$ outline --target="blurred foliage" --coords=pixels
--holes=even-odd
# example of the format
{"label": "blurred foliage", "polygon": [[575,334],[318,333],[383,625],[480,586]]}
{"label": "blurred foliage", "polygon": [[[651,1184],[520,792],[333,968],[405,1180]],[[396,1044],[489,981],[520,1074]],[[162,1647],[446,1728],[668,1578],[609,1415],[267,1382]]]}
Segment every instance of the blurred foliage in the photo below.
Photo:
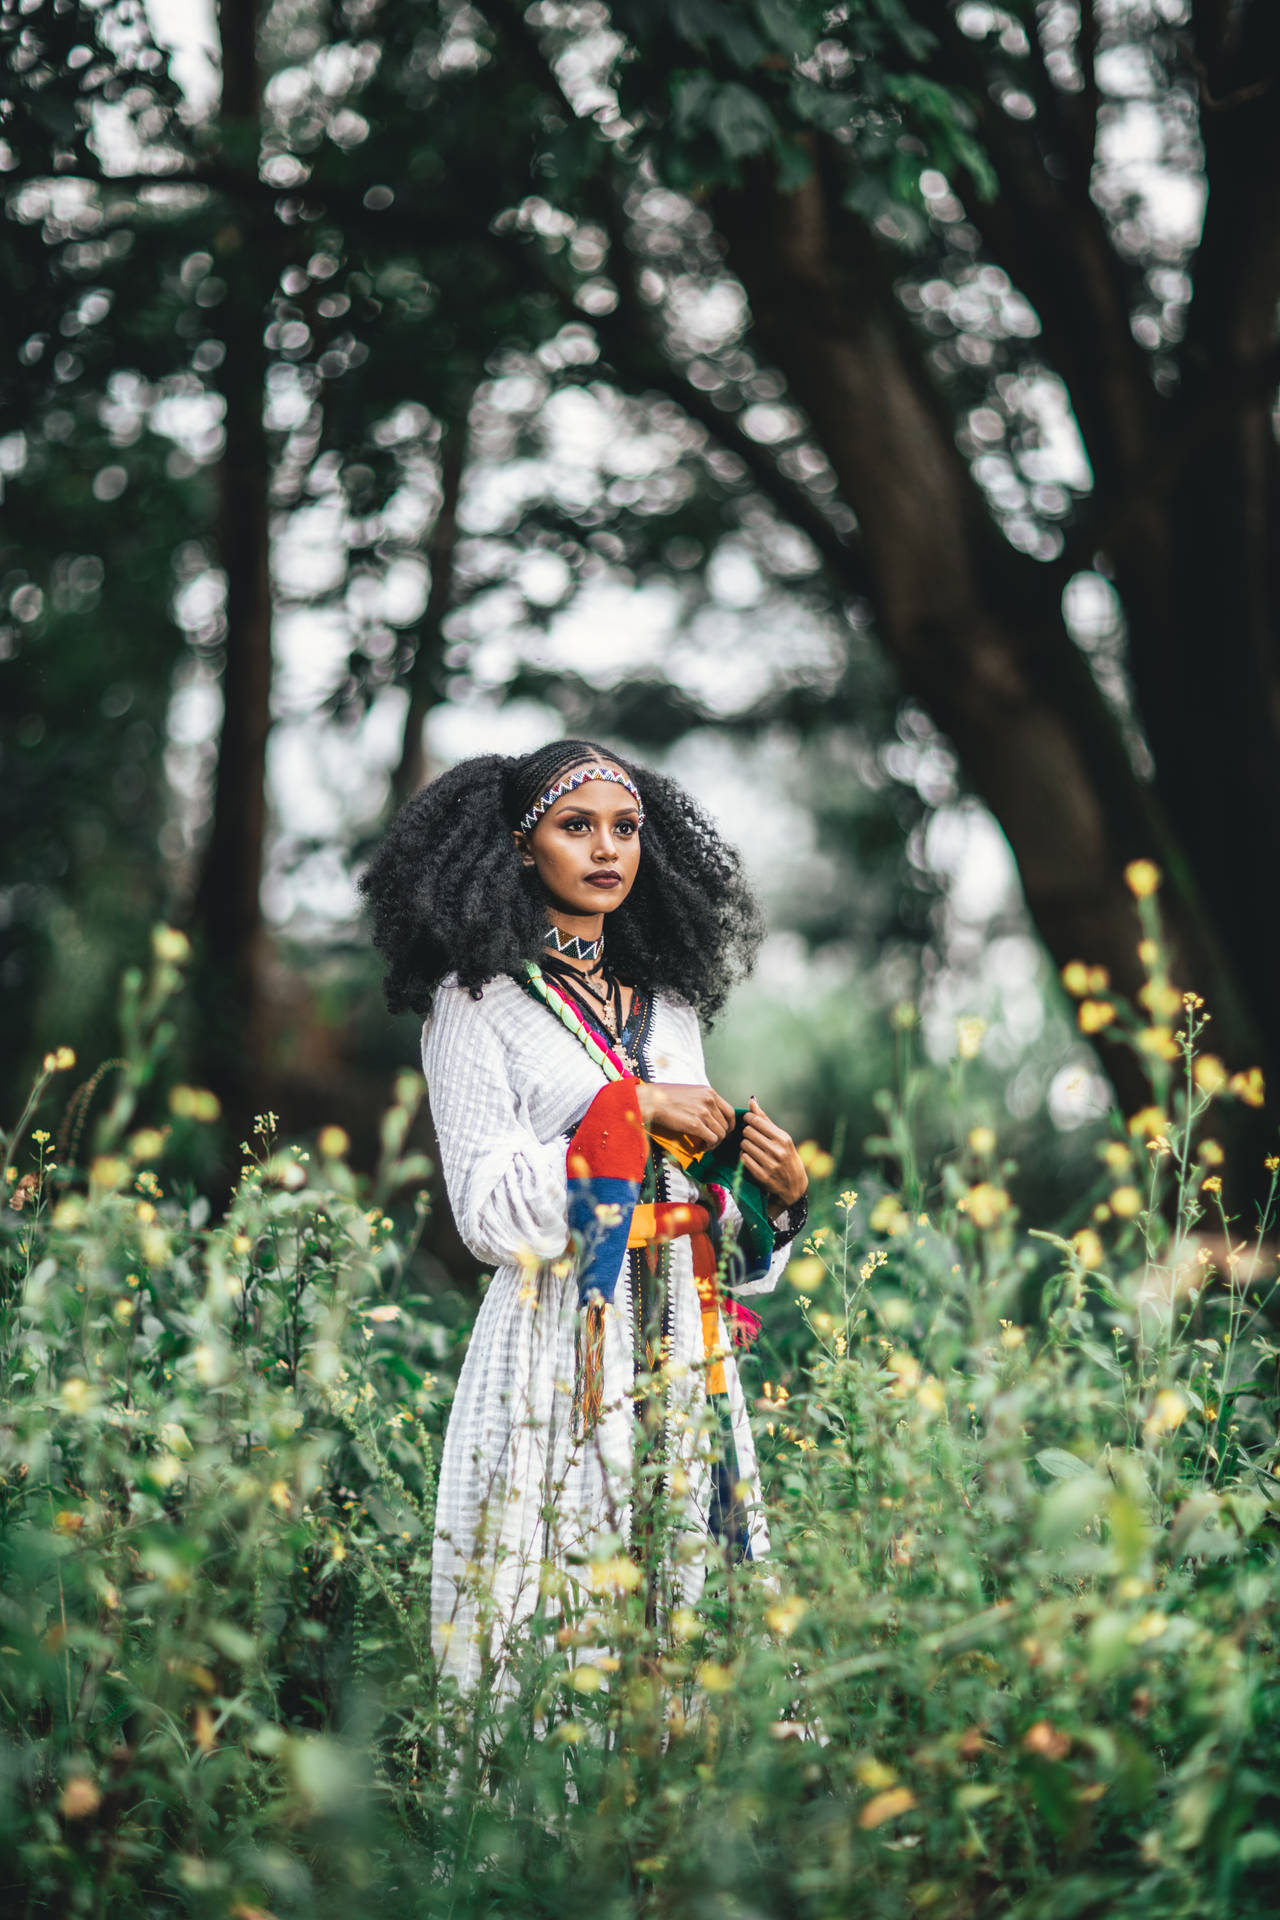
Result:
{"label": "blurred foliage", "polygon": [[[653,180],[702,189],[768,147],[791,172],[804,165],[806,128],[847,121],[866,177],[891,160],[901,191],[915,196],[926,147],[900,140],[921,32],[900,5],[854,8],[838,33],[860,69],[859,89],[788,74],[833,24],[816,6],[620,8],[613,23],[600,7],[262,5],[258,134],[187,106],[138,6],[44,0],[1,22],[5,280],[18,294],[0,321],[4,526],[0,538],[5,698],[7,995],[26,1010],[1,1043],[10,1076],[30,1063],[31,1035],[51,1019],[87,1050],[108,1030],[113,975],[156,913],[188,916],[210,815],[218,682],[225,645],[217,481],[227,400],[242,372],[226,353],[231,304],[260,301],[269,361],[266,406],[278,542],[276,617],[338,618],[351,645],[324,703],[359,753],[356,729],[380,698],[413,680],[437,701],[491,684],[494,631],[545,626],[579,588],[666,580],[678,588],[683,629],[717,606],[706,569],[724,542],[747,553],[770,602],[829,623],[832,598],[806,538],[785,527],[741,459],[753,443],[712,393],[776,411],[782,385],[747,352],[736,323],[691,354],[680,313],[725,280],[706,212]],[[752,720],[806,733],[832,700],[858,708],[860,741],[892,735],[898,694],[839,608],[817,680],[785,665],[749,703]],[[441,442],[465,434],[476,479],[459,544],[450,639],[424,631],[423,547],[439,500]],[[623,689],[624,734],[659,748],[710,713],[676,660],[647,684]],[[617,457],[577,480],[556,450],[555,402],[577,396],[616,418]],[[536,675],[507,660],[503,688],[550,697],[573,723],[584,701],[571,672]],[[822,500],[830,490],[790,415],[776,456]],[[980,164],[958,107],[932,115],[936,151]],[[286,830],[273,851],[276,873],[324,861],[326,849]],[[655,326],[613,324],[619,293],[643,279]],[[899,842],[892,810],[863,821],[893,867]],[[377,792],[335,849],[347,859],[378,815]],[[506,474],[509,503],[487,510],[479,499],[487,473]],[[644,59],[620,58],[631,33]]]}
{"label": "blurred foliage", "polygon": [[[1208,785],[1184,778],[1199,735],[1170,754],[1135,696],[1127,626],[1144,582],[1172,578],[1167,554],[1128,568],[1112,552],[1120,502],[1149,479],[1157,491],[1137,518],[1163,525],[1165,493],[1226,402],[1196,384],[1223,356],[1201,338],[1182,350],[1223,268],[1167,210],[1193,204],[1210,177],[1199,132],[1202,95],[1233,104],[1201,130],[1236,138],[1258,93],[1196,67],[1212,9],[1189,24],[1179,0],[1085,12],[1063,0],[1004,7],[863,0],[266,0],[236,17],[257,19],[257,127],[185,98],[137,0],[38,0],[0,14],[0,774],[9,810],[0,855],[0,1079],[15,1089],[54,1024],[87,1058],[110,1046],[112,984],[158,913],[190,928],[208,841],[225,658],[225,422],[233,400],[266,419],[278,674],[272,743],[276,766],[258,970],[266,1096],[299,1125],[346,1113],[361,1150],[374,1132],[374,1078],[409,1034],[378,1023],[374,969],[358,953],[350,877],[411,754],[402,735],[409,692],[445,720],[533,698],[551,725],[603,730],[679,769],[707,736],[785,763],[779,793],[816,824],[816,857],[797,860],[775,895],[775,920],[843,972],[843,998],[930,1005],[946,994],[959,957],[930,830],[988,776],[902,686],[885,641],[877,580],[834,451],[835,407],[805,409],[753,311],[725,215],[736,193],[820,191],[845,293],[874,293],[877,317],[960,453],[977,582],[1012,593],[1034,693],[1052,707],[1078,664],[1073,642],[1053,654],[1062,601],[1103,705],[1085,706],[1084,739],[1120,731],[1124,794],[1202,816],[1214,855],[1168,866],[1178,886],[1236,887],[1215,922],[1223,944],[1266,955],[1249,917],[1270,908],[1249,878],[1221,878],[1269,807],[1227,797],[1239,770],[1275,764],[1266,744],[1226,757]],[[863,1133],[875,1058],[854,1045],[844,1063],[807,1027],[813,1112]],[[1119,474],[1116,405],[1099,405],[1084,375],[1119,368],[1154,426]],[[1075,817],[1078,799],[1058,780],[1050,806],[1021,784],[1038,750],[1010,769],[1004,825]],[[1158,691],[1199,726],[1199,653],[1169,671],[1172,612],[1149,626],[1160,637]],[[1071,1044],[1052,996],[1027,1063],[1040,1107]],[[1210,200],[1245,219],[1263,175],[1246,154]],[[446,448],[466,448],[456,530],[436,543]],[[261,321],[267,380],[260,394],[227,344]],[[1241,59],[1267,52],[1259,4],[1239,8]],[[960,659],[976,616],[952,651],[942,632],[917,635],[917,659]],[[1223,594],[1261,578],[1214,546]],[[1081,873],[1035,868],[1067,914]],[[999,674],[969,688],[967,713],[990,713]],[[1247,635],[1226,601],[1197,631]],[[1234,526],[1270,525],[1217,485]],[[1101,286],[1115,329],[1073,302]],[[1118,790],[1089,792],[1109,829]],[[447,562],[447,605],[431,610],[431,586]],[[796,1109],[806,1098],[793,1073],[776,1083]],[[1236,738],[1236,718],[1219,710],[1213,737]],[[1145,173],[1123,158],[1136,129]]]}
{"label": "blurred foliage", "polygon": [[[371,1900],[389,1914],[749,1912],[902,1914],[1233,1916],[1269,1913],[1276,1853],[1277,1349],[1268,1335],[1275,1193],[1253,1236],[1229,1211],[1233,1177],[1206,1133],[1223,1101],[1260,1099],[1259,1085],[1203,1052],[1200,1008],[1168,1006],[1165,962],[1153,944],[1144,1005],[1104,1004],[1154,1066],[1162,1106],[1099,1143],[1101,1204],[1052,1234],[1027,1229],[1012,1190],[1016,1170],[969,1097],[970,1043],[942,1087],[917,1063],[913,1021],[896,1020],[897,1092],[882,1098],[878,1169],[849,1189],[815,1143],[813,1231],[768,1309],[765,1350],[748,1360],[774,1545],[769,1562],[740,1567],[707,1543],[702,1599],[646,1620],[644,1571],[614,1542],[591,1563],[547,1570],[542,1607],[478,1695],[461,1701],[431,1659],[427,1610],[435,1462],[459,1348],[414,1284],[421,1160],[405,1153],[416,1090],[407,1079],[387,1117],[373,1182],[353,1178],[339,1129],[288,1147],[262,1114],[222,1218],[168,1175],[177,1130],[209,1123],[210,1095],[185,1086],[156,1103],[173,996],[189,954],[183,936],[159,929],[150,974],[125,981],[125,1047],[109,1111],[65,1150],[37,1120],[74,1059],[55,1047],[6,1142],[0,1414],[0,1881],[13,1914],[329,1915]],[[955,1131],[938,1159],[925,1159],[916,1121],[945,1111]]]}

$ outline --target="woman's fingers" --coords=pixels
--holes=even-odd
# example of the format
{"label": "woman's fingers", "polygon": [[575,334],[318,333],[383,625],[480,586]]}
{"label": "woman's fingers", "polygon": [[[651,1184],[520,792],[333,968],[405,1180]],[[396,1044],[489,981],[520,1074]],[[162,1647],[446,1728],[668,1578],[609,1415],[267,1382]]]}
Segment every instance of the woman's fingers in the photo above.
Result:
{"label": "woman's fingers", "polygon": [[771,1184],[774,1170],[744,1152],[742,1156],[742,1164],[747,1172],[756,1183],[767,1190],[771,1189]]}
{"label": "woman's fingers", "polygon": [[783,1151],[771,1143],[765,1143],[758,1140],[750,1139],[744,1141],[741,1157],[744,1163],[750,1167],[757,1166],[777,1170],[784,1164],[786,1157]]}
{"label": "woman's fingers", "polygon": [[764,1115],[751,1110],[746,1117],[744,1125],[744,1142],[751,1141],[762,1146],[771,1146],[783,1151],[794,1145],[789,1135]]}

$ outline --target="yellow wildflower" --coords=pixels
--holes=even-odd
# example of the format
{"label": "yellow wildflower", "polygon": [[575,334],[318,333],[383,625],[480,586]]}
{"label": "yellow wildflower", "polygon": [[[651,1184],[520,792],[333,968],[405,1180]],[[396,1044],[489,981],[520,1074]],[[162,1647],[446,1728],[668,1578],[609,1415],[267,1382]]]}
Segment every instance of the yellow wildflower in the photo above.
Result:
{"label": "yellow wildflower", "polygon": [[1280,1156],[1274,1155],[1270,1155],[1265,1158],[1264,1165],[1266,1170],[1270,1172],[1274,1172],[1280,1169]]}
{"label": "yellow wildflower", "polygon": [[1206,1138],[1201,1143],[1198,1150],[1198,1156],[1203,1163],[1208,1166],[1219,1166],[1225,1163],[1225,1153],[1219,1142],[1211,1138]]}
{"label": "yellow wildflower", "polygon": [[825,1277],[826,1269],[821,1259],[815,1255],[804,1255],[790,1263],[786,1270],[786,1276],[789,1284],[799,1292],[803,1292],[820,1284]]}
{"label": "yellow wildflower", "polygon": [[1160,1637],[1168,1630],[1169,1622],[1168,1615],[1154,1609],[1149,1611],[1130,1629],[1127,1637],[1131,1643],[1140,1645]]}
{"label": "yellow wildflower", "polygon": [[60,1400],[65,1410],[73,1415],[79,1415],[87,1412],[94,1402],[95,1395],[88,1381],[81,1376],[71,1376],[64,1382],[60,1392]]}
{"label": "yellow wildflower", "polygon": [[164,1153],[166,1144],[166,1132],[156,1128],[143,1128],[133,1134],[128,1143],[129,1152],[135,1161],[147,1161],[157,1159]]}
{"label": "yellow wildflower", "polygon": [[894,1237],[906,1232],[910,1224],[910,1218],[896,1194],[885,1194],[876,1203],[869,1214],[868,1223],[872,1231]]}
{"label": "yellow wildflower", "polygon": [[186,935],[179,930],[165,925],[158,925],[152,929],[152,949],[156,959],[167,964],[181,966],[187,963],[191,956],[191,944]]}
{"label": "yellow wildflower", "polygon": [[1161,1390],[1156,1396],[1151,1413],[1144,1424],[1144,1434],[1148,1439],[1161,1437],[1176,1430],[1185,1418],[1188,1411],[1188,1403],[1182,1394],[1175,1389],[1167,1388]]}
{"label": "yellow wildflower", "polygon": [[74,1775],[64,1784],[58,1807],[66,1820],[78,1820],[92,1815],[100,1807],[102,1796],[100,1790],[92,1780],[83,1775]]}
{"label": "yellow wildflower", "polygon": [[61,1199],[53,1210],[52,1221],[54,1228],[60,1231],[73,1231],[84,1225],[88,1216],[82,1196],[71,1194]]}
{"label": "yellow wildflower", "polygon": [[1115,1171],[1123,1171],[1130,1166],[1132,1159],[1131,1151],[1124,1143],[1117,1141],[1109,1141],[1103,1147],[1101,1156],[1108,1167]]}
{"label": "yellow wildflower", "polygon": [[189,1119],[204,1123],[212,1123],[220,1117],[221,1109],[217,1096],[209,1090],[185,1085],[176,1085],[169,1092],[169,1108],[175,1117]]}
{"label": "yellow wildflower", "polygon": [[1110,1201],[1111,1209],[1116,1216],[1125,1219],[1135,1217],[1142,1209],[1142,1196],[1137,1188],[1131,1185],[1125,1185],[1113,1190]]}
{"label": "yellow wildflower", "polygon": [[1227,1086],[1229,1076],[1223,1063],[1216,1055],[1206,1054],[1201,1056],[1194,1062],[1193,1075],[1196,1086],[1202,1091],[1212,1096],[1220,1092]]}
{"label": "yellow wildflower", "polygon": [[1034,1723],[1023,1736],[1022,1745],[1024,1750],[1050,1760],[1056,1761],[1064,1759],[1070,1751],[1071,1743],[1070,1737],[1054,1724],[1046,1720],[1041,1720]]}
{"label": "yellow wildflower", "polygon": [[871,1791],[882,1791],[898,1783],[898,1776],[894,1770],[875,1756],[869,1756],[858,1761],[853,1770],[859,1783]]}
{"label": "yellow wildflower", "polygon": [[1153,968],[1157,963],[1160,951],[1158,943],[1154,940],[1149,938],[1145,938],[1138,943],[1137,954],[1140,961],[1146,968]]}
{"label": "yellow wildflower", "polygon": [[607,1592],[619,1594],[636,1590],[643,1581],[642,1570],[627,1555],[619,1555],[607,1560],[591,1564],[587,1570],[591,1590],[600,1593]]}
{"label": "yellow wildflower", "polygon": [[987,1029],[987,1022],[978,1016],[968,1016],[957,1020],[956,1027],[957,1050],[960,1059],[967,1061],[977,1058],[981,1048],[981,1043]]}
{"label": "yellow wildflower", "polygon": [[1110,1001],[1087,999],[1080,1004],[1078,1011],[1078,1024],[1082,1033],[1091,1034],[1101,1031],[1115,1019],[1115,1007]]}
{"label": "yellow wildflower", "polygon": [[1264,1078],[1260,1068],[1254,1067],[1244,1072],[1239,1072],[1230,1076],[1229,1089],[1245,1104],[1254,1108],[1262,1108],[1265,1098]]}
{"label": "yellow wildflower", "polygon": [[701,1663],[696,1671],[695,1680],[705,1691],[714,1693],[727,1691],[733,1686],[734,1677],[730,1669],[717,1662],[709,1660]]}
{"label": "yellow wildflower", "polygon": [[1171,1062],[1179,1059],[1179,1049],[1171,1029],[1166,1025],[1154,1025],[1141,1029],[1137,1037],[1137,1044],[1140,1050],[1164,1061]]}
{"label": "yellow wildflower", "polygon": [[904,1397],[919,1385],[921,1378],[921,1369],[915,1357],[900,1348],[891,1352],[885,1364],[886,1370],[895,1377],[893,1391],[897,1397]]}
{"label": "yellow wildflower", "polygon": [[1083,961],[1077,960],[1065,964],[1061,972],[1061,979],[1064,986],[1069,993],[1078,998],[1083,996],[1088,990],[1088,969]]}
{"label": "yellow wildflower", "polygon": [[791,1594],[777,1600],[765,1610],[764,1619],[769,1629],[783,1639],[790,1637],[808,1610],[808,1603],[799,1595]]}
{"label": "yellow wildflower", "polygon": [[1103,1246],[1096,1232],[1086,1227],[1072,1236],[1072,1245],[1077,1258],[1082,1266],[1089,1270],[1100,1267],[1105,1257]]}
{"label": "yellow wildflower", "polygon": [[1222,1179],[1220,1175],[1209,1175],[1202,1183],[1201,1191],[1213,1195],[1220,1194],[1222,1190]]}
{"label": "yellow wildflower", "polygon": [[1139,989],[1137,996],[1140,1003],[1157,1019],[1170,1020],[1183,1008],[1183,996],[1169,983],[1150,980]]}
{"label": "yellow wildflower", "polygon": [[1129,863],[1124,872],[1125,880],[1131,892],[1139,899],[1149,897],[1157,891],[1161,883],[1162,877],[1161,870],[1150,859],[1139,859]]}
{"label": "yellow wildflower", "polygon": [[1026,1337],[1025,1329],[1021,1326],[1004,1321],[1002,1322],[1001,1345],[1007,1352],[1016,1350],[1024,1345]]}
{"label": "yellow wildflower", "polygon": [[834,1169],[835,1164],[833,1156],[819,1145],[815,1140],[807,1139],[799,1144],[797,1151],[802,1162],[812,1179],[821,1180],[830,1177]]}
{"label": "yellow wildflower", "polygon": [[335,1125],[327,1125],[320,1130],[317,1140],[318,1148],[322,1156],[332,1159],[342,1159],[350,1149],[350,1137],[342,1127]]}
{"label": "yellow wildflower", "polygon": [[171,1247],[169,1236],[161,1226],[146,1226],[140,1237],[140,1249],[144,1262],[151,1267],[163,1267],[170,1257]]}
{"label": "yellow wildflower", "polygon": [[945,1392],[939,1381],[934,1376],[928,1376],[921,1382],[916,1391],[916,1402],[921,1411],[931,1419],[942,1415],[946,1409]]}
{"label": "yellow wildflower", "polygon": [[967,1215],[979,1229],[985,1229],[995,1226],[1009,1209],[1011,1202],[1007,1191],[989,1182],[982,1182],[970,1188],[965,1198]]}
{"label": "yellow wildflower", "polygon": [[858,1816],[859,1828],[872,1829],[914,1808],[916,1804],[915,1796],[910,1789],[904,1786],[899,1786],[874,1795],[861,1809]]}
{"label": "yellow wildflower", "polygon": [[1165,1129],[1167,1122],[1163,1112],[1158,1106],[1148,1106],[1131,1117],[1127,1124],[1130,1135],[1136,1138],[1151,1139],[1158,1137]]}
{"label": "yellow wildflower", "polygon": [[90,1180],[92,1187],[101,1191],[110,1191],[118,1186],[129,1176],[130,1170],[128,1163],[119,1155],[99,1155],[92,1163],[90,1169]]}
{"label": "yellow wildflower", "polygon": [[972,1129],[968,1136],[968,1144],[971,1150],[980,1157],[987,1157],[995,1151],[997,1142],[994,1130],[983,1124]]}
{"label": "yellow wildflower", "polygon": [[919,1013],[915,1005],[908,1001],[903,1000],[895,1004],[890,1013],[890,1022],[898,1031],[909,1031],[919,1023]]}
{"label": "yellow wildflower", "polygon": [[1095,997],[1099,997],[1107,993],[1110,985],[1110,978],[1108,970],[1101,966],[1094,966],[1089,968],[1087,978],[1087,985],[1088,993]]}

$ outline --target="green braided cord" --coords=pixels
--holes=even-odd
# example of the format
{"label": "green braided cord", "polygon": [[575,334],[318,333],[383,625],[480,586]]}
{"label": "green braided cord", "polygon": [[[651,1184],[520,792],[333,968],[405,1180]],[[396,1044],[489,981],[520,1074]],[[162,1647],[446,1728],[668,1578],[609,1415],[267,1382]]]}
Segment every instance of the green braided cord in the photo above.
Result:
{"label": "green braided cord", "polygon": [[627,1077],[611,1052],[602,1048],[580,1015],[563,996],[551,992],[539,967],[533,962],[526,962],[528,982],[532,990],[584,1047],[590,1057],[613,1081]]}

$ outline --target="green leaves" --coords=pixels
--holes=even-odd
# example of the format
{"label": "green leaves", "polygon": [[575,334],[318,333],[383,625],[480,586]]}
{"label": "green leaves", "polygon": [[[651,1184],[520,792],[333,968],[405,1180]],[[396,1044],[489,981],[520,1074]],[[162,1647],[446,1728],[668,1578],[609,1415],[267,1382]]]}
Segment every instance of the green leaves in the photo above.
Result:
{"label": "green leaves", "polygon": [[777,124],[769,108],[757,95],[741,84],[730,82],[716,89],[707,110],[707,123],[724,154],[731,160],[738,160],[766,150],[778,136]]}

